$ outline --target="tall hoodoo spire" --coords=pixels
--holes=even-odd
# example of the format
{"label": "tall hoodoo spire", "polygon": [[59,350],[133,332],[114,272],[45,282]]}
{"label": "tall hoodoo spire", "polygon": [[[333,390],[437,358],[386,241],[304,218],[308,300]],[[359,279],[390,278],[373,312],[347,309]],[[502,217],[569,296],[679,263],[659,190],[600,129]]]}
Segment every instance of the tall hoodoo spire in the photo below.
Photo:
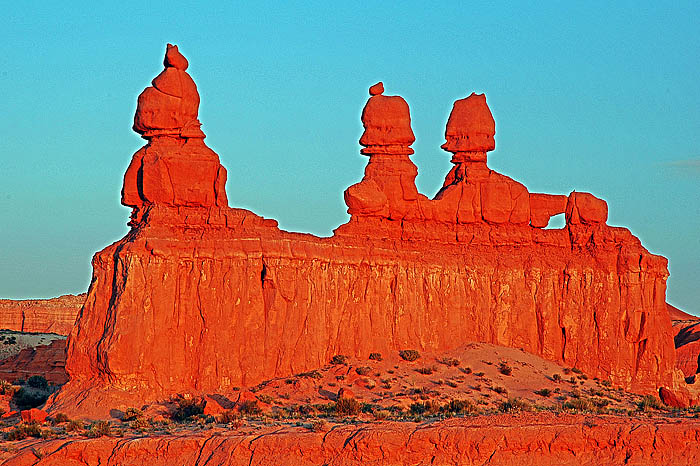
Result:
{"label": "tall hoodoo spire", "polygon": [[175,45],[167,44],[164,62],[165,68],[139,96],[133,129],[150,142],[135,154],[125,175],[122,193],[122,204],[134,208],[130,225],[135,226],[139,224],[148,206],[158,205],[172,207],[180,206],[197,207],[228,206],[225,190],[226,171],[219,161],[218,155],[205,145],[198,118],[199,96],[196,85],[186,71],[188,62]]}

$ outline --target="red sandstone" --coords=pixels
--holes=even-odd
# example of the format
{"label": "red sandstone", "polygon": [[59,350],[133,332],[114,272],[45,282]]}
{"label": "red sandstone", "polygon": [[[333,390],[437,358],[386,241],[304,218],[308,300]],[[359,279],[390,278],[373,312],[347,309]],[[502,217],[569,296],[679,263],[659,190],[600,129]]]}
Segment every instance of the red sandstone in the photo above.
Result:
{"label": "red sandstone", "polygon": [[62,335],[68,335],[85,300],[85,294],[75,295],[65,295],[57,298],[47,299],[18,300],[0,299],[0,329],[8,329],[23,332],[46,333],[54,333]]}
{"label": "red sandstone", "polygon": [[490,464],[523,466],[530,465],[638,464],[678,465],[695,464],[700,458],[700,422],[687,419],[681,422],[640,418],[626,419],[605,417],[540,414],[506,415],[489,418],[465,418],[425,424],[391,422],[332,426],[325,432],[312,432],[304,427],[269,427],[258,430],[243,428],[239,430],[218,429],[185,435],[43,441],[27,440],[20,443],[16,452],[0,451],[0,459],[8,466],[103,466],[196,464],[202,466],[225,465],[316,466],[322,464],[337,466],[393,465],[397,466]]}
{"label": "red sandstone", "polygon": [[[456,102],[447,125],[445,149],[451,152],[454,166],[434,200],[416,191],[416,168],[409,157],[414,139],[408,105],[400,96],[383,96],[383,85],[374,85],[362,115],[362,153],[370,157],[363,180],[344,192],[351,219],[329,239],[280,231],[274,220],[266,220],[246,210],[229,208],[224,188],[226,173],[215,153],[205,145],[197,117],[199,94],[186,71],[187,61],[169,45],[164,70],[140,96],[133,128],[149,141],[133,158],[125,176],[121,202],[133,208],[129,235],[95,255],[91,288],[69,340],[67,368],[71,380],[52,402],[51,409],[104,416],[111,408],[134,406],[178,393],[218,393],[319,367],[335,354],[363,355],[409,348],[439,352],[474,340],[519,348],[645,394],[663,387],[681,391],[665,300],[667,259],[650,254],[627,229],[607,226],[607,203],[590,194],[575,192],[567,196],[530,193],[524,185],[487,167],[487,152],[494,148],[495,123],[482,94]],[[567,213],[565,229],[543,230],[552,215]]]}

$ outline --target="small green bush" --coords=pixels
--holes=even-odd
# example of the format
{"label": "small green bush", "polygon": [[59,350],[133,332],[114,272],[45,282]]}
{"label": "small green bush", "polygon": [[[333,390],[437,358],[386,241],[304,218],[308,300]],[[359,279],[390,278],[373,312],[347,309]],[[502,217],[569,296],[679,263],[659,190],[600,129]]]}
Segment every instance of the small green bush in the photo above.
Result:
{"label": "small green bush", "polygon": [[476,412],[476,406],[469,400],[452,400],[440,408],[441,412],[452,414],[468,414]]}
{"label": "small green bush", "polygon": [[637,404],[637,409],[643,412],[652,409],[659,410],[663,409],[661,402],[655,396],[651,395],[645,395]]}
{"label": "small green bush", "polygon": [[534,393],[540,396],[547,397],[549,397],[550,396],[552,392],[550,389],[544,388],[543,389],[537,390],[534,391]]}
{"label": "small green bush", "polygon": [[58,412],[54,417],[54,423],[58,424],[67,422],[70,420],[66,414],[64,413]]}
{"label": "small green bush", "polygon": [[171,417],[174,421],[181,422],[186,421],[195,416],[203,414],[206,402],[202,399],[190,396],[179,396],[175,399],[176,407]]}
{"label": "small green bush", "polygon": [[360,366],[362,367],[357,367],[355,370],[357,374],[363,376],[368,374],[371,372],[371,368],[368,366]]}
{"label": "small green bush", "polygon": [[416,350],[412,349],[407,349],[399,351],[399,356],[403,359],[410,362],[414,361],[420,358],[421,357],[420,353]]}
{"label": "small green bush", "polygon": [[79,420],[70,420],[66,426],[66,431],[69,432],[74,432],[79,431],[83,429],[83,423]]}
{"label": "small green bush", "polygon": [[371,360],[382,361],[383,358],[382,357],[381,353],[373,352],[374,353],[370,353],[369,358]]}
{"label": "small green bush", "polygon": [[501,361],[498,366],[498,369],[500,373],[504,375],[509,376],[512,374],[512,368],[505,361]]}
{"label": "small green bush", "polygon": [[112,432],[110,424],[108,421],[98,421],[90,426],[86,434],[89,438],[98,438],[104,436],[111,436]]}
{"label": "small green bush", "polygon": [[433,414],[437,414],[440,410],[441,406],[437,403],[432,401],[427,401],[423,402],[416,402],[411,404],[409,408],[411,413],[414,415]]}
{"label": "small green bush", "polygon": [[39,389],[46,390],[48,389],[48,383],[46,378],[42,376],[38,375],[34,375],[36,376],[32,376],[27,379],[27,385],[31,387]]}
{"label": "small green bush", "polygon": [[246,400],[238,404],[238,409],[241,414],[246,415],[256,415],[261,413],[262,411],[258,404],[257,400]]}
{"label": "small green bush", "polygon": [[45,403],[48,398],[49,394],[47,391],[31,387],[22,387],[14,394],[12,400],[20,410],[35,408]]}
{"label": "small green bush", "polygon": [[518,398],[511,398],[506,401],[499,404],[499,411],[506,413],[510,413],[524,411],[530,411],[532,408],[530,404]]}
{"label": "small green bush", "polygon": [[17,427],[10,431],[5,434],[5,438],[10,441],[21,440],[31,436],[37,438],[41,437],[41,429],[37,423],[20,423]]}
{"label": "small green bush", "polygon": [[430,375],[434,373],[437,369],[436,367],[421,367],[416,369],[415,370],[415,371],[421,374],[426,375]]}
{"label": "small green bush", "polygon": [[143,417],[143,413],[140,409],[131,407],[132,408],[127,408],[122,417],[122,422],[130,422],[140,418]]}
{"label": "small green bush", "polygon": [[565,410],[577,411],[586,412],[596,412],[596,407],[593,402],[589,399],[583,398],[575,398],[575,399],[567,401],[561,406]]}

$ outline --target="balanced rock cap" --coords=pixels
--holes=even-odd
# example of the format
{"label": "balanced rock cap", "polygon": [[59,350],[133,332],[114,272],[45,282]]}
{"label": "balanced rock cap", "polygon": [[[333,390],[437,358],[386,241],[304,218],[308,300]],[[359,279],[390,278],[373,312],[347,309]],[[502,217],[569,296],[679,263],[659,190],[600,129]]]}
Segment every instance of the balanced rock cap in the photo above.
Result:
{"label": "balanced rock cap", "polygon": [[133,129],[147,139],[157,136],[165,135],[189,138],[204,138],[198,119],[198,108],[200,100],[196,85],[187,72],[188,61],[179,51],[176,45],[167,44],[164,62],[165,69],[152,81],[152,86],[147,88],[139,95],[137,108],[134,120]]}
{"label": "balanced rock cap", "polygon": [[445,135],[446,141],[441,147],[447,151],[454,153],[461,152],[483,152],[495,150],[495,121],[487,104],[485,95],[472,93],[469,97],[455,101],[447,123]]}
{"label": "balanced rock cap", "polygon": [[408,147],[416,140],[411,127],[410,113],[409,106],[401,96],[382,96],[384,90],[383,83],[380,82],[370,87],[369,91],[371,96],[365,106],[362,113],[362,122],[365,130],[359,142],[367,148],[377,146],[392,146],[392,149],[363,149],[362,153],[367,154],[383,152],[388,153],[401,153],[410,154],[414,151]]}

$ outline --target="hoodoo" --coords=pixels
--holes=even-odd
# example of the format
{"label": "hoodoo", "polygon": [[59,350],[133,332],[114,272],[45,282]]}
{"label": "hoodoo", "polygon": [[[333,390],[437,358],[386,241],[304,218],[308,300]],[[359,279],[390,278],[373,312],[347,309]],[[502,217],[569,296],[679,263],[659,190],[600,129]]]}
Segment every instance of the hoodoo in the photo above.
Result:
{"label": "hoodoo", "polygon": [[[447,123],[445,149],[452,154],[453,167],[433,200],[416,191],[416,167],[410,159],[414,139],[408,104],[399,96],[385,96],[382,82],[372,87],[361,119],[365,129],[360,142],[369,159],[363,179],[344,192],[350,218],[330,239],[281,231],[274,220],[266,220],[246,210],[229,208],[224,188],[226,173],[215,153],[206,146],[197,116],[199,94],[187,72],[187,60],[169,44],[163,71],[139,97],[134,127],[149,143],[135,154],[125,176],[121,202],[133,208],[129,234],[94,256],[92,282],[83,308],[69,338],[67,365],[70,380],[51,402],[51,409],[94,416],[184,393],[219,393],[316,368],[338,353],[359,356],[408,348],[431,351],[456,348],[473,341],[519,348],[642,393],[675,386],[674,351],[670,320],[665,303],[667,260],[649,253],[627,229],[607,226],[607,203],[590,194],[575,192],[568,196],[530,193],[524,185],[489,168],[487,154],[495,148],[495,123],[483,94],[456,101]],[[566,224],[563,229],[544,229],[551,216],[565,212]]]}

